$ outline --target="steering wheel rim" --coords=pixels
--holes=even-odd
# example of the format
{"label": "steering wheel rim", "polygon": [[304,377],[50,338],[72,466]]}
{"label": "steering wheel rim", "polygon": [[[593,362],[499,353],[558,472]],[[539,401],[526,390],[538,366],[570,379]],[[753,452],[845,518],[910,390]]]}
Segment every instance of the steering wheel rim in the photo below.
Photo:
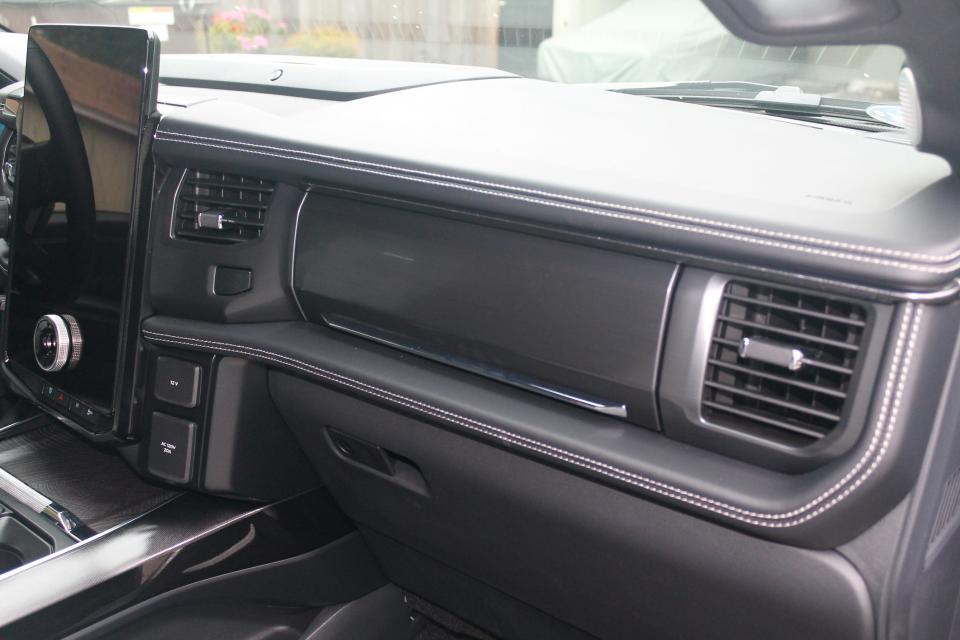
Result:
{"label": "steering wheel rim", "polygon": [[52,152],[47,155],[55,163],[53,168],[58,174],[57,183],[61,188],[58,195],[64,202],[66,211],[69,259],[71,265],[70,284],[77,285],[83,283],[92,271],[95,247],[92,241],[96,217],[95,199],[89,163],[78,119],[66,90],[48,57],[41,48],[31,41],[26,64],[26,76],[29,80],[29,88],[35,96],[44,115],[50,135],[49,143]]}

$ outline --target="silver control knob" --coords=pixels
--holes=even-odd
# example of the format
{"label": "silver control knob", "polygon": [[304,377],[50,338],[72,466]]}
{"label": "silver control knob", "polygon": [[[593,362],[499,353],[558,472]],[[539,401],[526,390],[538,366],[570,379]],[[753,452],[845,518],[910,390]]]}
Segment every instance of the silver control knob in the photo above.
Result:
{"label": "silver control knob", "polygon": [[72,369],[78,364],[82,355],[83,339],[79,326],[75,318],[70,315],[47,314],[41,317],[36,324],[34,332],[34,354],[39,367],[45,372],[56,372],[65,368]]}

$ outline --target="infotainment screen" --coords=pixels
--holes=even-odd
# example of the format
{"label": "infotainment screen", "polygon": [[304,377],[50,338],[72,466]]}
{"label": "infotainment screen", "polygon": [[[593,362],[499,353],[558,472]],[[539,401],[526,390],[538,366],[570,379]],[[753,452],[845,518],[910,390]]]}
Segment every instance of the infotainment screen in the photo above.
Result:
{"label": "infotainment screen", "polygon": [[60,25],[37,25],[29,30],[24,96],[18,114],[18,150],[15,191],[9,241],[11,246],[7,304],[4,314],[6,373],[55,413],[94,432],[108,429],[114,420],[122,387],[122,356],[131,299],[131,243],[137,223],[140,183],[145,154],[142,142],[148,115],[155,110],[157,47],[148,31],[134,28]]}

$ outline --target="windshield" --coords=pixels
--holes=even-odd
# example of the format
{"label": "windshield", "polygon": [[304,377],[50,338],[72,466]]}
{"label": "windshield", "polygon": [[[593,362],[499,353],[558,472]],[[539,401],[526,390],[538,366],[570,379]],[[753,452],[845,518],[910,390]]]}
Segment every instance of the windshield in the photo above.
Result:
{"label": "windshield", "polygon": [[747,43],[730,34],[699,0],[340,0],[301,1],[261,0],[237,4],[228,0],[168,0],[160,2],[2,0],[0,4],[0,25],[21,33],[37,22],[58,22],[141,25],[156,31],[165,53],[243,53],[366,58],[493,67],[524,76],[567,83],[654,83],[714,80],[789,85],[826,96],[870,102],[893,102],[896,98],[896,79],[905,56],[893,46],[771,47]]}

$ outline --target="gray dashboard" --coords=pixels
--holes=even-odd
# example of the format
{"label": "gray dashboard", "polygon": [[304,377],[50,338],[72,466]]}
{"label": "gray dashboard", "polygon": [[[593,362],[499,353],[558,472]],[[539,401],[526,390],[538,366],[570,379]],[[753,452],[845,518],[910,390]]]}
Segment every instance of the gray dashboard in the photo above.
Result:
{"label": "gray dashboard", "polygon": [[[534,559],[554,550],[523,518],[558,499],[540,477],[559,471],[569,503],[550,516],[557,530],[580,531],[586,557],[601,557],[606,543],[624,539],[623,557],[604,565],[625,593],[663,603],[636,574],[653,562],[664,563],[656,577],[683,589],[698,577],[691,544],[726,529],[730,557],[749,557],[761,547],[774,558],[803,549],[794,571],[803,595],[788,616],[804,617],[827,601],[851,603],[822,621],[842,637],[872,637],[884,579],[870,562],[893,563],[894,545],[864,556],[861,547],[899,527],[922,466],[955,418],[957,291],[960,243],[954,208],[959,187],[947,163],[892,136],[516,78],[474,78],[409,88],[381,86],[377,95],[315,98],[196,87],[161,87],[162,119],[154,137],[155,183],[144,291],[149,312],[142,325],[148,390],[156,357],[179,357],[201,368],[213,408],[177,415],[197,422],[199,445],[186,486],[215,493],[259,497],[257,482],[278,467],[257,457],[255,474],[241,474],[246,455],[214,447],[242,431],[249,451],[260,450],[266,430],[242,425],[260,397],[268,399],[270,425],[287,423],[299,447],[387,563],[416,550],[531,603],[551,587],[535,574],[513,578],[511,553]],[[747,332],[728,340],[731,324],[803,342],[807,363],[828,373],[803,375],[760,367],[734,393],[784,409],[786,418],[748,427],[708,411],[750,363],[724,359]],[[235,190],[257,221],[228,238],[198,226],[199,204]],[[758,565],[744,564],[741,577],[755,596],[772,587]],[[237,289],[217,291],[221,272],[249,274]],[[825,576],[824,565],[836,568],[829,594],[806,588]],[[155,410],[175,412],[144,393],[141,426]],[[689,623],[672,600],[664,610],[680,628]],[[442,531],[472,532],[452,547]],[[228,406],[229,393],[243,395],[242,410]],[[576,584],[603,585],[581,571]],[[769,424],[794,430],[771,438]],[[730,578],[703,568],[720,585]],[[690,530],[673,538],[666,525]],[[475,501],[484,518],[464,507]],[[625,613],[611,602],[609,617]]]}
{"label": "gray dashboard", "polygon": [[[520,79],[463,81],[396,91],[348,101],[308,101],[301,98],[196,91],[178,107],[167,106],[155,137],[155,155],[169,172],[160,211],[175,210],[181,167],[246,175],[286,185],[275,196],[287,204],[271,223],[291,225],[247,245],[202,248],[163,232],[155,243],[150,285],[158,318],[147,321],[147,340],[254,357],[296,369],[289,358],[340,374],[354,366],[319,348],[325,333],[295,341],[301,354],[275,331],[261,342],[249,324],[232,340],[215,340],[217,331],[230,336],[235,322],[301,321],[327,332],[339,330],[494,379],[591,402],[612,393],[635,428],[609,417],[592,419],[561,403],[545,402],[553,418],[526,416],[530,396],[493,385],[501,410],[490,430],[465,429],[500,444],[529,442],[526,453],[769,537],[828,544],[865,526],[904,494],[902,470],[915,464],[918,450],[905,446],[884,457],[878,443],[904,438],[900,419],[884,407],[892,387],[909,396],[942,376],[948,362],[930,353],[923,371],[907,373],[909,359],[902,349],[884,350],[888,338],[922,348],[927,326],[950,325],[953,306],[893,305],[898,300],[950,297],[957,262],[949,193],[956,188],[946,162],[893,140],[826,126]],[[679,423],[698,419],[702,359],[687,347],[711,331],[715,313],[697,279],[718,271],[726,282],[737,276],[785,283],[829,296],[852,296],[872,306],[874,340],[858,372],[860,400],[843,416],[849,427],[809,449],[759,441],[748,433],[733,447]],[[215,265],[261,264],[254,293],[211,300],[204,284]],[[435,397],[435,381],[406,391],[461,411],[452,428],[477,420],[492,404],[469,393]],[[576,283],[556,269],[585,259],[595,284]],[[193,332],[165,317],[226,322]],[[918,431],[933,418],[927,406],[909,414]],[[586,248],[618,268],[606,276]],[[429,374],[399,369],[391,384]],[[863,500],[834,499],[866,484]],[[381,386],[385,366],[369,366]],[[419,364],[400,355],[400,369]],[[173,222],[160,218],[157,229],[172,228]],[[662,303],[674,296],[670,318]],[[898,491],[886,483],[901,476]]]}
{"label": "gray dashboard", "polygon": [[383,94],[281,117],[242,101],[213,100],[167,114],[156,136],[157,152],[172,158],[201,157],[268,172],[296,172],[302,180],[318,180],[381,190],[400,196],[472,206],[537,224],[693,257],[759,264],[792,272],[830,276],[875,287],[906,291],[926,291],[952,287],[960,256],[952,207],[955,188],[947,162],[909,147],[864,133],[693,105],[685,105],[529,80],[505,79],[445,84]]}

